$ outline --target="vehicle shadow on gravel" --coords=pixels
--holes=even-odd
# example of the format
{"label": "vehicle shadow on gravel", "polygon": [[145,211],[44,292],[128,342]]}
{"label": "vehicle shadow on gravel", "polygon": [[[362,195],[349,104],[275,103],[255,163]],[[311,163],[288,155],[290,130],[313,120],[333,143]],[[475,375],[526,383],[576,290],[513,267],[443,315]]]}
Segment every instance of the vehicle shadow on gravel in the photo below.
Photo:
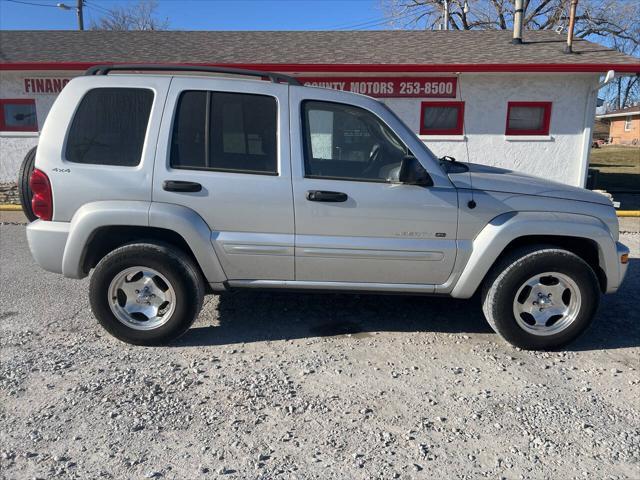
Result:
{"label": "vehicle shadow on gravel", "polygon": [[380,331],[412,332],[427,331],[450,333],[487,333],[492,332],[482,315],[478,298],[459,300],[430,297],[387,295],[297,293],[241,291],[220,296],[218,307],[218,326],[194,327],[173,345],[183,346],[220,345],[264,341],[344,335],[348,334],[358,337],[366,337]]}
{"label": "vehicle shadow on gravel", "polygon": [[[221,295],[218,304],[218,326],[197,326],[190,329],[174,346],[230,345],[240,343],[345,335],[368,337],[374,332],[426,332],[483,334],[493,333],[483,316],[478,296],[468,300],[431,297],[388,295],[297,293],[240,291]],[[638,311],[633,302],[634,293],[640,286],[640,259],[632,259],[624,286],[616,295],[604,296],[594,324],[582,337],[565,349],[575,351],[624,348],[640,346],[640,323],[637,319]]]}

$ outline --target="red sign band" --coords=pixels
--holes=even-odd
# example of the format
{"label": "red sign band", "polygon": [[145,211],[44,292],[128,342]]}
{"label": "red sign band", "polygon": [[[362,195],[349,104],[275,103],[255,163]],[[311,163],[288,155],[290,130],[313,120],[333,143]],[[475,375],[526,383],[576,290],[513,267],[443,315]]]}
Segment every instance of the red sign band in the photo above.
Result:
{"label": "red sign band", "polygon": [[38,77],[34,78],[24,78],[24,93],[45,94],[58,94],[70,80],[69,78],[51,78]]}
{"label": "red sign band", "polygon": [[297,77],[303,85],[347,91],[379,98],[387,97],[406,98],[456,98],[457,77],[452,77]]}

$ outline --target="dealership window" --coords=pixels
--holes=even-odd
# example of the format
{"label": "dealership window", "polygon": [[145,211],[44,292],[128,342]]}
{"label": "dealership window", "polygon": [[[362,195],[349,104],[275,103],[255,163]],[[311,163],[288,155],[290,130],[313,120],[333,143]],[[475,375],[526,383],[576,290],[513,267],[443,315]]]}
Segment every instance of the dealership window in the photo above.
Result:
{"label": "dealership window", "polygon": [[463,135],[464,111],[464,102],[421,102],[421,112],[420,135]]}
{"label": "dealership window", "polygon": [[0,131],[11,132],[38,132],[38,127],[35,99],[0,99]]}
{"label": "dealership window", "polygon": [[256,174],[277,174],[277,103],[274,97],[262,95],[203,91],[186,91],[181,94],[177,107],[173,129],[170,162],[171,167],[179,169],[197,169]]}
{"label": "dealership window", "polygon": [[305,152],[305,177],[376,182],[388,182],[397,176],[402,158],[409,152],[401,140],[374,114],[366,110],[349,105],[329,102],[307,101],[303,104],[302,112],[305,138],[304,142]]}
{"label": "dealership window", "polygon": [[124,166],[137,166],[140,162],[154,95],[151,90],[135,88],[98,88],[90,90],[83,98],[74,116],[68,135],[66,149],[66,159],[71,162],[88,164]]}
{"label": "dealership window", "polygon": [[551,102],[508,102],[506,128],[505,135],[549,135],[551,111]]}
{"label": "dealership window", "polygon": [[632,117],[633,116],[629,115],[625,117],[624,130],[626,132],[628,132],[632,130]]}

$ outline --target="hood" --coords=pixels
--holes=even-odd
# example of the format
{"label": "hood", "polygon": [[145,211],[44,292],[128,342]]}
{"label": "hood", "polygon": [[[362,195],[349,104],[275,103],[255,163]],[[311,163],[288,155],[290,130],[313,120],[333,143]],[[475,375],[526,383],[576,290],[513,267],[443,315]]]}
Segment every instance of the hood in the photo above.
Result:
{"label": "hood", "polygon": [[477,190],[539,196],[596,203],[606,205],[611,205],[611,201],[605,195],[582,188],[575,187],[534,176],[495,167],[471,163],[467,164],[470,171],[455,173],[449,173],[449,177],[457,188],[471,188]]}

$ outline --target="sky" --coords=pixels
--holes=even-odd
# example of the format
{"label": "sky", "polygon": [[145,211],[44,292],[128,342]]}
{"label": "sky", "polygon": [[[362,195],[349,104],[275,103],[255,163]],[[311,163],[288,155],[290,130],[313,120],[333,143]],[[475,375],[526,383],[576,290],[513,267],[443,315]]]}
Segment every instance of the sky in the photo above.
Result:
{"label": "sky", "polygon": [[[385,28],[384,12],[380,0],[159,0],[158,17],[169,19],[169,29],[184,30],[293,30],[378,29]],[[0,29],[77,29],[77,21],[75,9],[66,11],[56,7],[57,3],[62,2],[70,6],[75,5],[76,0],[0,0]],[[85,26],[89,27],[92,18],[99,18],[105,10],[116,5],[122,5],[133,0],[85,0]]]}

